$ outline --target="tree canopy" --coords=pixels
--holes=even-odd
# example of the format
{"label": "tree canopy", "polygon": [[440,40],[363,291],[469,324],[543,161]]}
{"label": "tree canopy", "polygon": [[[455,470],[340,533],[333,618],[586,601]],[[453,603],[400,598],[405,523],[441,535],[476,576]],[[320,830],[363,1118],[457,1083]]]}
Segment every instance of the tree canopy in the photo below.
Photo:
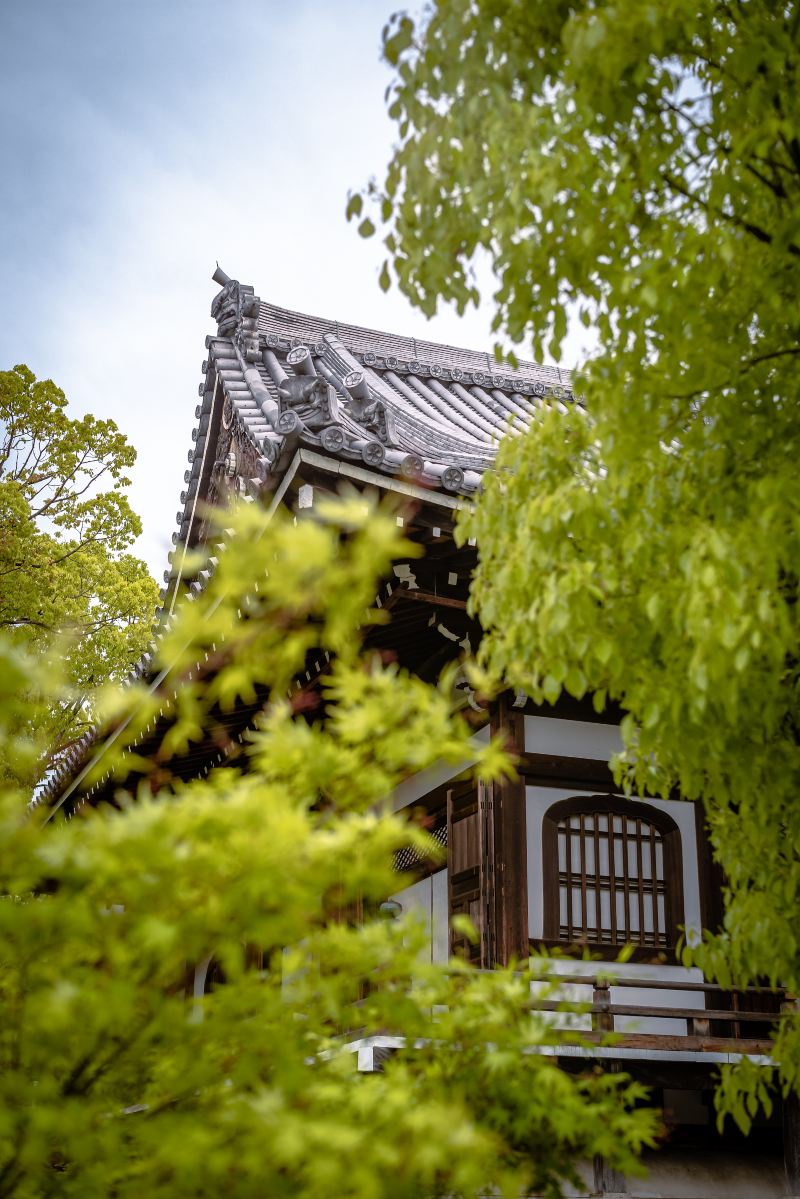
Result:
{"label": "tree canopy", "polygon": [[[211,582],[199,598],[187,602],[157,648],[155,684],[134,684],[116,697],[116,715],[132,717],[123,739],[131,748],[155,707],[174,720],[135,803],[124,803],[126,758],[116,759],[120,807],[48,825],[21,819],[18,799],[7,786],[0,813],[0,1198],[42,1196],[288,1196],[303,1199],[544,1194],[556,1196],[580,1160],[598,1153],[627,1171],[658,1129],[640,1088],[622,1075],[560,1070],[553,1052],[565,1037],[548,1014],[531,1012],[531,971],[478,972],[461,962],[433,966],[423,953],[427,932],[407,913],[395,921],[380,917],[378,903],[398,887],[393,854],[411,846],[423,857],[441,854],[433,838],[384,802],[399,781],[435,761],[464,762],[471,730],[459,712],[452,678],[435,688],[359,650],[365,614],[391,561],[410,552],[391,513],[370,513],[361,498],[316,507],[314,519],[270,518],[256,505],[223,515],[227,544]],[[170,762],[199,730],[213,730],[213,714],[262,688],[271,696],[258,731],[204,779],[168,782]],[[0,739],[7,740],[29,700],[18,681],[36,667],[0,637]],[[295,687],[311,651],[332,656],[324,682],[325,722],[307,720],[310,692]],[[378,1034],[403,1048],[377,1073],[359,1072],[357,1048]],[[487,778],[510,767],[502,751],[489,743],[478,749],[478,770]]]}
{"label": "tree canopy", "polygon": [[17,646],[39,655],[56,654],[66,662],[65,680],[74,688],[72,703],[57,703],[46,714],[39,712],[50,728],[50,749],[57,749],[74,736],[85,719],[85,705],[92,692],[109,679],[124,677],[147,647],[158,591],[143,562],[127,552],[142,528],[125,495],[136,454],[112,420],[68,416],[65,394],[50,381],[37,380],[26,366],[19,366],[0,373],[0,626]]}
{"label": "tree canopy", "polygon": [[[528,435],[507,437],[481,500],[461,524],[461,536],[477,536],[481,556],[471,600],[486,632],[481,655],[494,672],[540,701],[592,694],[598,711],[611,699],[626,708],[619,776],[629,790],[701,800],[727,884],[724,925],[693,956],[722,983],[767,979],[798,992],[800,855],[798,653],[800,342],[800,6],[673,0],[661,4],[534,0],[435,0],[419,23],[400,13],[384,31],[384,55],[396,72],[388,97],[399,138],[384,181],[350,198],[349,213],[369,236],[382,224],[388,258],[380,282],[396,278],[405,294],[429,314],[444,300],[462,309],[479,298],[474,267],[488,259],[497,279],[495,327],[502,348],[521,343],[558,360],[571,319],[595,330],[597,346],[574,380],[579,401],[569,406],[542,403]],[[787,1017],[774,1049],[784,1086],[800,1087],[800,1023]],[[758,1085],[745,1066],[726,1080],[722,1101],[746,1127]]]}

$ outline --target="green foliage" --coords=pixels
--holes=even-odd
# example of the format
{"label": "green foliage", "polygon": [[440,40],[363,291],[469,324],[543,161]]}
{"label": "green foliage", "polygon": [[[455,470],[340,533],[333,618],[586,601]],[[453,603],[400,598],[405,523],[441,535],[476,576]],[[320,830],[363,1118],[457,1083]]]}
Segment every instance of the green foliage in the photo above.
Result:
{"label": "green foliage", "polygon": [[[0,628],[10,633],[10,643],[57,662],[81,698],[108,679],[124,677],[147,646],[158,592],[143,563],[125,551],[142,529],[124,494],[135,453],[111,420],[69,418],[63,393],[51,381],[38,381],[26,367],[0,372]],[[73,738],[85,720],[84,702],[60,703],[38,715],[50,728],[49,748],[57,748]]]}
{"label": "green foliage", "polygon": [[[624,1169],[635,1169],[636,1153],[653,1141],[657,1126],[639,1087],[618,1075],[562,1073],[551,1054],[563,1036],[548,1017],[531,1012],[530,971],[479,974],[461,961],[435,967],[424,960],[425,932],[413,921],[368,918],[397,884],[392,855],[404,845],[435,855],[433,839],[383,803],[401,778],[440,759],[463,760],[470,734],[446,680],[438,689],[360,654],[359,641],[381,574],[398,553],[408,555],[393,518],[352,499],[327,510],[324,521],[267,519],[254,505],[223,517],[231,533],[208,591],[183,607],[160,650],[165,679],[156,692],[128,688],[114,703],[120,742],[137,738],[142,707],[169,708],[187,738],[192,720],[212,736],[215,707],[262,686],[272,698],[246,755],[185,786],[169,779],[169,764],[181,737],[162,747],[158,768],[135,802],[46,827],[20,819],[18,802],[6,795],[0,823],[0,1196],[167,1196],[417,1197],[543,1192],[555,1197],[579,1160],[600,1152]],[[326,651],[335,659],[326,682],[326,722],[308,723],[306,698],[291,683],[299,666]],[[403,1047],[378,1074],[358,1073],[356,1043],[373,1035],[396,1037]],[[212,961],[226,983],[194,994],[194,968]],[[0,730],[14,729],[19,698],[0,688]],[[501,750],[485,747],[478,768],[489,775],[509,766]],[[362,924],[345,918],[360,907],[368,914]]]}
{"label": "green foliage", "polygon": [[[483,655],[494,670],[541,701],[593,693],[598,711],[612,698],[628,709],[618,773],[630,790],[681,794],[704,803],[716,853],[728,879],[724,929],[692,956],[714,977],[741,985],[761,978],[800,988],[798,909],[800,866],[798,655],[800,496],[796,459],[800,436],[798,301],[800,277],[800,11],[796,3],[715,5],[689,0],[652,4],[517,2],[437,0],[420,26],[401,16],[385,31],[385,56],[398,70],[389,98],[400,141],[374,205],[389,224],[385,240],[401,289],[427,313],[442,299],[462,309],[476,298],[471,265],[487,255],[498,279],[495,328],[505,338],[559,358],[569,310],[597,332],[598,350],[578,379],[585,404],[562,412],[543,404],[529,436],[505,440],[496,474],[460,533],[478,537],[481,558],[472,599],[486,631]],[[783,1086],[799,1087],[800,1024],[792,1017],[774,1043]],[[755,1073],[744,1068],[720,1092],[724,1108],[740,1113],[755,1094]]]}

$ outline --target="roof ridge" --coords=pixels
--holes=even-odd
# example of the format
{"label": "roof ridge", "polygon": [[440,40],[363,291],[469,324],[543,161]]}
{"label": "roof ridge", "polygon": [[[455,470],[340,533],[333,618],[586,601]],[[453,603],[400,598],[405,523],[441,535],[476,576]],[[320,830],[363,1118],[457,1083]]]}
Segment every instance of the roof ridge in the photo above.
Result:
{"label": "roof ridge", "polygon": [[538,363],[531,359],[518,358],[516,368],[505,360],[498,360],[491,351],[460,346],[420,338],[415,335],[400,334],[339,320],[335,318],[317,316],[281,306],[261,299],[259,303],[259,328],[269,334],[271,325],[285,333],[287,325],[296,325],[298,329],[298,341],[308,340],[313,333],[332,332],[346,344],[350,338],[361,336],[377,352],[376,342],[397,353],[404,344],[404,355],[413,360],[431,356],[474,360],[481,371],[527,375],[534,374],[550,379],[555,385],[570,386],[572,378],[572,370],[551,364]]}

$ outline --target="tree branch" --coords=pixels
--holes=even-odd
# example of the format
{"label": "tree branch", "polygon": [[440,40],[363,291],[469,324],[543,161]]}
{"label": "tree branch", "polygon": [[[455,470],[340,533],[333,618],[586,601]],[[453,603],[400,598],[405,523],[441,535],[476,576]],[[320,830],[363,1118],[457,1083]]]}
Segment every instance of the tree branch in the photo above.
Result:
{"label": "tree branch", "polygon": [[787,356],[795,356],[800,355],[800,347],[795,347],[775,351],[756,356],[748,360],[748,361],[743,369],[747,369],[764,362]]}
{"label": "tree branch", "polygon": [[32,618],[16,617],[17,618],[0,619],[0,627],[16,628],[23,627],[35,627],[50,632],[54,632],[57,630],[52,626]]}
{"label": "tree branch", "polygon": [[[731,213],[727,213],[722,209],[711,205],[701,197],[694,193],[681,182],[662,170],[660,174],[667,186],[678,192],[691,202],[696,204],[709,214],[747,232],[761,243],[768,245],[774,244],[772,235],[753,223]],[[790,242],[786,249],[794,256],[800,257],[800,247]]]}

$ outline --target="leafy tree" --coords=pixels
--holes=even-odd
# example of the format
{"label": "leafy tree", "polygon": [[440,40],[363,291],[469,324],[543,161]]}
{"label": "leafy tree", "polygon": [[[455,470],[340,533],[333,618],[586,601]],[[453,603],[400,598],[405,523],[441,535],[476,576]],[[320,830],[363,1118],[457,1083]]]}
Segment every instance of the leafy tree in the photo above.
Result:
{"label": "leafy tree", "polygon": [[75,735],[85,719],[85,697],[108,679],[124,677],[147,647],[158,591],[143,562],[125,552],[142,529],[124,494],[136,453],[112,421],[67,416],[65,394],[50,381],[40,381],[23,365],[0,373],[0,629],[8,631],[14,643],[39,655],[56,654],[66,659],[66,678],[78,695],[75,703],[57,703],[40,717],[50,726],[50,748],[62,745]]}
{"label": "leafy tree", "polygon": [[[343,502],[299,524],[268,518],[255,505],[223,519],[232,533],[208,590],[186,606],[159,646],[159,687],[128,687],[115,709],[133,718],[125,737],[133,744],[156,706],[173,720],[137,802],[78,818],[45,828],[19,818],[19,804],[7,793],[0,820],[0,1196],[156,1196],[428,1197],[496,1193],[515,1197],[533,1187],[555,1196],[579,1159],[599,1152],[629,1170],[642,1144],[652,1144],[656,1123],[637,1086],[617,1075],[562,1073],[551,1054],[564,1037],[546,1016],[531,1012],[530,974],[478,973],[461,961],[433,967],[420,956],[425,934],[413,920],[369,917],[397,884],[392,855],[409,844],[423,855],[438,853],[432,837],[380,804],[401,778],[437,760],[463,761],[470,730],[457,711],[447,679],[437,689],[359,652],[359,633],[379,578],[399,553],[409,553],[390,514],[369,515],[361,499]],[[187,786],[168,779],[171,758],[198,729],[212,730],[214,713],[263,687],[272,697],[245,755],[228,744],[226,764]],[[0,640],[0,735],[19,722],[20,679],[27,668],[17,648]],[[326,721],[308,721],[308,696],[293,684],[310,653],[332,655],[324,692]],[[405,1047],[378,1074],[358,1073],[355,1044],[374,1034],[397,1036]],[[478,768],[487,776],[509,767],[501,750],[482,748]],[[194,969],[212,962],[226,981],[204,994]],[[356,905],[367,911],[363,924],[345,918]],[[125,762],[118,757],[116,768],[123,789]]]}
{"label": "leafy tree", "polygon": [[[481,554],[472,601],[486,631],[481,654],[493,670],[540,701],[592,693],[598,711],[612,698],[627,708],[618,776],[630,790],[701,800],[727,884],[724,928],[692,956],[723,983],[770,979],[797,994],[799,986],[800,806],[798,567],[800,560],[800,418],[798,297],[800,290],[800,10],[795,0],[782,4],[669,0],[661,4],[538,0],[436,0],[419,24],[400,14],[384,32],[384,55],[397,70],[388,101],[400,138],[382,187],[367,188],[377,212],[361,221],[362,235],[385,221],[385,243],[401,289],[428,314],[444,299],[463,309],[478,298],[473,266],[487,258],[497,277],[495,328],[506,344],[524,341],[558,360],[570,313],[596,332],[598,346],[576,380],[584,401],[568,408],[542,403],[529,436],[505,439],[495,474],[460,534],[477,536]],[[725,1081],[723,1103],[745,1127],[764,1078],[745,1068]],[[786,1018],[774,1047],[783,1086],[800,1088],[800,1022]],[[364,213],[364,195],[351,197],[349,216]]]}

